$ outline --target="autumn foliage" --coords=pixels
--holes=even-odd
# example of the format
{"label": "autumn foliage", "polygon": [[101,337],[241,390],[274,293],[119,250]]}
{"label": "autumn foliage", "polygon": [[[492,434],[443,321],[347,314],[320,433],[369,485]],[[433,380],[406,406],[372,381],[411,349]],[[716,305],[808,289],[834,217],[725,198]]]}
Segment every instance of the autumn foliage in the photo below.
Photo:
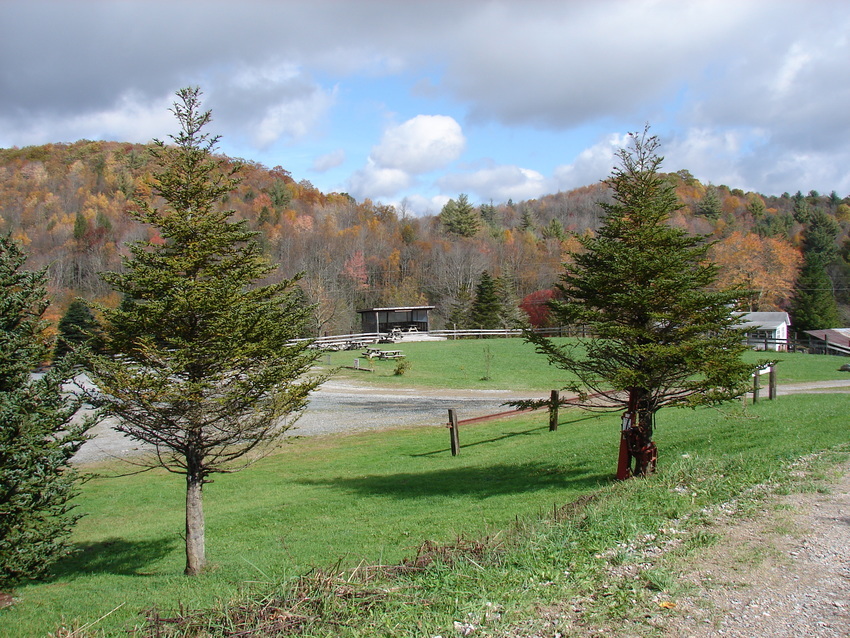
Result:
{"label": "autumn foliage", "polygon": [[[456,304],[473,293],[484,271],[499,279],[509,275],[516,300],[553,287],[566,254],[577,246],[577,238],[597,230],[600,224],[600,202],[610,202],[611,193],[602,182],[521,202],[490,203],[475,208],[476,226],[461,234],[449,230],[441,220],[439,207],[419,218],[380,202],[356,201],[346,193],[322,193],[306,180],[297,180],[286,169],[247,162],[243,180],[225,204],[260,235],[261,246],[278,265],[282,278],[306,272],[300,283],[309,301],[318,305],[315,333],[343,333],[359,329],[357,309],[370,306],[434,304],[433,325],[443,327]],[[117,270],[127,242],[147,240],[157,243],[163,240],[128,216],[134,195],[146,197],[146,178],[155,168],[145,146],[110,142],[82,142],[0,150],[0,232],[10,232],[30,253],[29,268],[49,267],[48,288],[55,302],[47,318],[55,324],[76,295],[113,306],[119,301],[96,273]],[[850,202],[836,195],[804,194],[769,196],[701,182],[685,170],[665,175],[683,206],[670,217],[670,225],[717,242],[710,255],[719,262],[721,283],[740,283],[747,289],[750,308],[762,310],[787,309],[799,269],[806,210],[821,209],[838,221],[841,230],[835,240],[837,249],[845,247],[850,226]],[[840,304],[850,308],[850,300],[840,296],[848,287],[846,261],[840,256],[828,270]],[[717,199],[718,205],[706,203],[707,192]]]}
{"label": "autumn foliage", "polygon": [[720,267],[718,285],[722,287],[740,286],[745,294],[745,299],[751,311],[769,311],[787,307],[793,295],[795,282],[802,260],[801,253],[787,242],[774,237],[763,237],[755,233],[746,233],[735,231],[712,246],[709,253],[710,259]]}

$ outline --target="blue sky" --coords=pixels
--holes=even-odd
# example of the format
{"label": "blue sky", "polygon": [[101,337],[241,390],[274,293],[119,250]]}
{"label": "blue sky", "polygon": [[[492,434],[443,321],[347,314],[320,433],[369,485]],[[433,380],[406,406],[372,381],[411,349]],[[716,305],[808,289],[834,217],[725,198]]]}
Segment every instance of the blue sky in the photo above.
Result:
{"label": "blue sky", "polygon": [[167,109],[181,86],[200,85],[224,153],[273,166],[279,165],[320,188],[402,206],[414,214],[436,213],[449,198],[465,192],[475,202],[519,200],[594,183],[608,175],[627,133],[649,124],[662,141],[666,171],[686,168],[703,181],[771,194],[812,190],[850,195],[850,4],[844,0],[592,0],[464,0],[270,0],[212,1],[6,0],[0,4],[0,147],[95,139],[144,142],[173,133],[176,124]]}

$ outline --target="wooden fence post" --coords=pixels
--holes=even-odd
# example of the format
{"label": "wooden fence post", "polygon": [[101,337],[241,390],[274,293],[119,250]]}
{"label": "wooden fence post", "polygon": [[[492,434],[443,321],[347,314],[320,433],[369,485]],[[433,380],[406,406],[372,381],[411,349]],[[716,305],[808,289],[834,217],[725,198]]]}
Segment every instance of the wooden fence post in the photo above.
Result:
{"label": "wooden fence post", "polygon": [[452,456],[457,456],[459,452],[458,419],[457,421],[456,409],[448,409],[449,419],[448,427],[450,431],[450,438],[451,452]]}
{"label": "wooden fence post", "polygon": [[558,427],[559,397],[559,390],[552,390],[550,395],[549,418],[549,431],[557,431]]}
{"label": "wooden fence post", "polygon": [[770,400],[774,400],[776,397],[777,387],[777,378],[775,366],[771,366],[769,372],[769,383],[768,396]]}
{"label": "wooden fence post", "polygon": [[753,390],[753,405],[759,401],[760,385],[760,370],[757,369],[754,375]]}

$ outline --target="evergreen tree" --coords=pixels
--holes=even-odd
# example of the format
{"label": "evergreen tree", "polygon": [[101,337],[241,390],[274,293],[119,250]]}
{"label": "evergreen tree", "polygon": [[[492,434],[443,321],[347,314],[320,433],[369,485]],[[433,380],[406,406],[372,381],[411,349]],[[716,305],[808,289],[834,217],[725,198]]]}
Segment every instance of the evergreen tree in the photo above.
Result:
{"label": "evergreen tree", "polygon": [[795,330],[802,331],[836,328],[840,326],[840,317],[833,290],[832,283],[821,261],[807,254],[796,283],[795,295],[791,304],[790,313]]}
{"label": "evergreen tree", "polygon": [[815,208],[810,212],[808,224],[804,232],[802,250],[805,255],[812,255],[825,266],[834,260],[838,254],[838,247],[836,243],[836,239],[841,229],[840,224],[830,215],[819,208]]}
{"label": "evergreen tree", "polygon": [[499,225],[498,218],[498,211],[491,200],[488,204],[482,204],[479,208],[480,219],[490,227],[496,227]]}
{"label": "evergreen tree", "polygon": [[833,210],[839,206],[842,201],[840,195],[839,197],[837,193],[834,189],[830,194],[828,198],[829,205]]}
{"label": "evergreen tree", "polygon": [[477,285],[470,315],[470,322],[475,329],[496,329],[500,327],[500,314],[501,305],[496,288],[496,282],[487,271],[484,271]]}
{"label": "evergreen tree", "polygon": [[47,373],[32,379],[31,372],[45,361],[50,351],[50,345],[44,335],[45,322],[41,318],[48,304],[45,289],[46,275],[44,271],[30,272],[22,270],[26,257],[8,235],[0,238],[0,390],[0,587],[8,587],[22,580],[41,576],[53,562],[69,552],[68,539],[78,516],[72,515],[70,501],[76,493],[78,475],[69,462],[82,444],[89,424],[86,420],[73,421],[80,400],[64,395],[62,385],[72,375],[71,360],[61,360]]}
{"label": "evergreen tree", "polygon": [[800,191],[798,190],[796,194],[793,197],[794,202],[793,207],[793,217],[795,221],[801,224],[806,224],[810,221],[811,213],[808,203]]}
{"label": "evergreen tree", "polygon": [[529,206],[524,206],[518,229],[524,232],[533,232],[536,228],[536,223],[534,213]]}
{"label": "evergreen tree", "polygon": [[116,429],[156,449],[147,462],[186,476],[186,574],[197,575],[205,566],[205,524],[201,489],[215,472],[231,472],[277,442],[306,406],[308,395],[322,380],[307,374],[321,351],[309,349],[309,342],[292,340],[308,331],[310,308],[303,305],[294,279],[259,286],[274,269],[243,221],[232,221],[233,210],[222,210],[219,204],[238,185],[238,166],[228,170],[213,153],[218,139],[202,132],[212,115],[201,110],[199,88],[180,89],[173,111],[181,127],[171,146],[156,140],[152,151],[160,169],[151,178],[151,190],[163,206],[139,199],[135,218],[154,227],[164,242],[138,242],[130,246],[131,256],[125,260],[123,272],[103,275],[113,288],[124,295],[125,302],[116,309],[103,308],[107,349],[119,356],[94,358],[93,379],[101,392],[102,415],[117,417]]}
{"label": "evergreen tree", "polygon": [[440,221],[448,232],[463,237],[473,237],[478,233],[481,227],[481,220],[478,213],[475,209],[469,202],[466,194],[460,194],[457,200],[450,200],[443,208],[439,217]]}
{"label": "evergreen tree", "polygon": [[527,324],[527,317],[520,307],[520,302],[516,290],[517,288],[515,279],[510,273],[506,273],[496,279],[496,292],[499,303],[499,309],[498,314],[499,322],[499,326],[509,329],[519,328]]}
{"label": "evergreen tree", "polygon": [[717,187],[710,184],[707,188],[704,196],[699,203],[697,210],[698,214],[713,220],[718,219],[723,211],[722,206]]}
{"label": "evergreen tree", "polygon": [[836,328],[840,325],[840,316],[833,290],[832,282],[826,270],[827,266],[838,257],[836,238],[840,230],[840,225],[829,215],[819,208],[815,208],[808,214],[809,221],[803,234],[803,249],[804,263],[797,280],[794,298],[792,302],[790,312],[795,329],[801,331]]}
{"label": "evergreen tree", "polygon": [[557,218],[553,218],[547,226],[543,227],[541,233],[544,239],[555,239],[562,241],[566,239],[567,235],[561,222]]}
{"label": "evergreen tree", "polygon": [[573,253],[558,286],[563,299],[550,304],[561,325],[586,325],[593,337],[564,345],[530,332],[526,336],[552,363],[570,372],[577,380],[566,387],[578,394],[581,405],[593,409],[626,410],[630,415],[630,426],[621,439],[634,475],[644,475],[655,467],[655,445],[652,439],[655,414],[661,407],[723,401],[740,395],[746,389],[752,367],[742,363],[743,340],[731,311],[738,293],[714,290],[717,268],[704,260],[708,246],[701,237],[688,236],[683,230],[667,225],[671,214],[681,207],[671,184],[658,172],[662,159],[656,154],[660,142],[646,131],[631,135],[631,146],[619,151],[620,166],[614,168],[608,182],[613,191],[614,202],[601,204],[606,216],[597,234],[581,237],[582,251]]}
{"label": "evergreen tree", "polygon": [[465,329],[471,327],[470,318],[473,300],[470,291],[466,288],[462,288],[458,293],[457,297],[451,305],[450,311],[446,321],[447,325],[450,329]]}
{"label": "evergreen tree", "polygon": [[757,222],[763,218],[765,214],[766,207],[762,198],[756,194],[752,194],[748,199],[747,208],[748,212],[752,215],[753,219]]}
{"label": "evergreen tree", "polygon": [[79,242],[84,238],[89,229],[89,223],[81,211],[78,211],[75,216],[75,220],[73,230],[73,238]]}
{"label": "evergreen tree", "polygon": [[60,320],[58,326],[58,333],[53,358],[55,360],[84,345],[88,346],[93,352],[100,352],[102,345],[102,336],[100,326],[86,303],[81,300],[74,300]]}

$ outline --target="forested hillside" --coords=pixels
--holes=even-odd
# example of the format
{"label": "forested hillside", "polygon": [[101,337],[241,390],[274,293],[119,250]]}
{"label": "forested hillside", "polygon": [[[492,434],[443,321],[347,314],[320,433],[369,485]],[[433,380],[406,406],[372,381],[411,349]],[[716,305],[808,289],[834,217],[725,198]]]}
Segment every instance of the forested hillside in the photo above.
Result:
{"label": "forested hillside", "polygon": [[[599,224],[599,203],[611,197],[605,185],[597,184],[524,202],[494,202],[475,208],[461,193],[436,216],[415,218],[396,208],[369,201],[357,202],[345,193],[322,194],[308,182],[297,180],[282,168],[244,162],[241,184],[225,204],[255,228],[283,278],[304,271],[301,283],[307,299],[316,305],[315,334],[359,331],[357,309],[372,306],[435,304],[434,322],[438,326],[472,327],[482,319],[474,305],[477,295],[497,296],[498,322],[506,324],[518,318],[520,305],[538,322],[544,322],[541,302],[557,279],[565,253],[578,247],[574,235],[594,231]],[[49,287],[54,300],[50,318],[56,321],[76,296],[116,305],[97,272],[120,269],[126,242],[157,238],[126,215],[134,196],[148,197],[145,177],[152,168],[149,152],[141,145],[84,141],[0,151],[0,230],[20,241],[30,256],[27,268],[49,267]],[[841,311],[840,323],[850,325],[848,244],[850,201],[835,194],[802,193],[765,196],[728,187],[703,184],[684,170],[669,175],[683,206],[670,223],[717,240],[711,256],[721,267],[721,283],[744,285],[751,310],[791,310],[801,316],[807,292],[829,288]],[[825,273],[819,282],[810,278]]]}

